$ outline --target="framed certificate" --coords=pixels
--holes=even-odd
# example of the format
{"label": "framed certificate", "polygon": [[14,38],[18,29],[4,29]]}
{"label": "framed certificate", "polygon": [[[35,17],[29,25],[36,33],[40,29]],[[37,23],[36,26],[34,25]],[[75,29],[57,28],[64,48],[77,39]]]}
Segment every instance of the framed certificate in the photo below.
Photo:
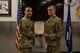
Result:
{"label": "framed certificate", "polygon": [[44,22],[40,21],[39,22],[35,22],[34,25],[34,33],[39,34],[43,34],[44,32]]}

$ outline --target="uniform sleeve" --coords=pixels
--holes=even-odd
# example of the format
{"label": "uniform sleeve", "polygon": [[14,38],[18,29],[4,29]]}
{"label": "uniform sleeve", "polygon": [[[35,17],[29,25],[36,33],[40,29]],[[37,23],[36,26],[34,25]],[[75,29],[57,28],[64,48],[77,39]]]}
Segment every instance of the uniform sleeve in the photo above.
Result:
{"label": "uniform sleeve", "polygon": [[63,29],[62,24],[62,20],[56,20],[55,25],[54,29],[55,27],[55,33],[51,34],[49,34],[50,41],[51,40],[55,40],[56,38],[60,38],[63,34]]}
{"label": "uniform sleeve", "polygon": [[50,35],[48,36],[50,40],[55,40],[56,38],[56,33],[52,34],[48,34]]}
{"label": "uniform sleeve", "polygon": [[57,37],[61,37],[63,34],[63,27],[62,20],[59,20],[56,26],[56,33]]}

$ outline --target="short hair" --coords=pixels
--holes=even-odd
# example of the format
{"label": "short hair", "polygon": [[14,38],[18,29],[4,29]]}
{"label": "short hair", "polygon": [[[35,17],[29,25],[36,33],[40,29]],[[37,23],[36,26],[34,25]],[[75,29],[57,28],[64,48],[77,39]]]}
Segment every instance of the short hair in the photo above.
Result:
{"label": "short hair", "polygon": [[23,8],[24,12],[26,8],[31,8],[32,10],[32,7],[30,6],[26,6]]}
{"label": "short hair", "polygon": [[53,7],[53,9],[56,10],[56,6],[54,5],[48,5],[48,7],[54,6]]}
{"label": "short hair", "polygon": [[33,8],[31,6],[27,6],[24,8]]}
{"label": "short hair", "polygon": [[27,8],[31,8],[32,10],[32,7],[30,6],[26,6],[25,9]]}

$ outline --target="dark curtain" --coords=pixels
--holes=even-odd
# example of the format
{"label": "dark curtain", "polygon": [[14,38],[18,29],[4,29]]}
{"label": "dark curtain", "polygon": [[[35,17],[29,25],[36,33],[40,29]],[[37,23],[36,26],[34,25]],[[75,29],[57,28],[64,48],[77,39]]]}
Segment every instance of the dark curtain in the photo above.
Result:
{"label": "dark curtain", "polygon": [[22,0],[23,9],[23,13],[26,6],[28,6],[32,7],[33,11],[33,16],[32,14],[31,20],[47,20],[49,17],[47,11],[47,6],[51,4],[56,5],[57,10],[56,15],[62,19],[63,19],[63,14],[64,4],[64,0]]}

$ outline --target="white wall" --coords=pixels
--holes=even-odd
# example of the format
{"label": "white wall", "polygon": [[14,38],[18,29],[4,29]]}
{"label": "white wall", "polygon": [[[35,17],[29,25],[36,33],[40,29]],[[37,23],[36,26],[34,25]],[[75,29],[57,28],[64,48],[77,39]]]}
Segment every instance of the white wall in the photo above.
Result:
{"label": "white wall", "polygon": [[0,21],[16,21],[17,19],[16,20],[17,16],[17,8],[18,0],[11,0],[11,4],[12,2],[11,6],[12,16],[10,17],[0,17]]}

